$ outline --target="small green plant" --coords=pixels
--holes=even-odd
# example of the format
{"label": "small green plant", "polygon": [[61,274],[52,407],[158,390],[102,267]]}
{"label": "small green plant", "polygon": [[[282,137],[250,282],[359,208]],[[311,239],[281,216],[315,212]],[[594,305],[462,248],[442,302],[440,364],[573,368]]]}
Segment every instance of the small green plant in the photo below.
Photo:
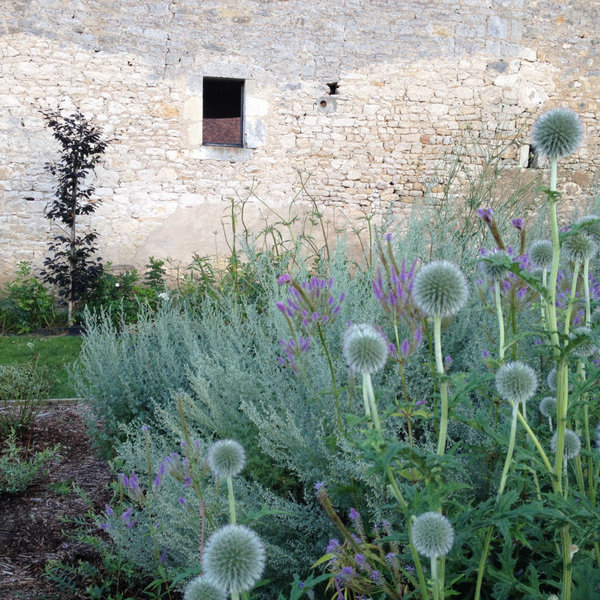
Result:
{"label": "small green plant", "polygon": [[55,299],[51,293],[33,273],[30,262],[20,261],[17,266],[15,273],[15,279],[5,285],[5,295],[0,298],[0,333],[13,332],[19,334],[27,333],[38,328],[47,327],[56,323],[58,318]]}
{"label": "small green plant", "polygon": [[47,403],[47,395],[50,388],[50,384],[46,373],[46,369],[39,367],[37,361],[23,364],[0,365],[0,437],[7,435],[10,430],[20,433],[30,427],[38,414]]}
{"label": "small green plant", "polygon": [[12,428],[4,442],[4,446],[0,451],[0,494],[15,494],[24,491],[34,480],[42,467],[54,459],[58,454],[60,447],[47,448],[30,456],[18,444],[15,430]]}

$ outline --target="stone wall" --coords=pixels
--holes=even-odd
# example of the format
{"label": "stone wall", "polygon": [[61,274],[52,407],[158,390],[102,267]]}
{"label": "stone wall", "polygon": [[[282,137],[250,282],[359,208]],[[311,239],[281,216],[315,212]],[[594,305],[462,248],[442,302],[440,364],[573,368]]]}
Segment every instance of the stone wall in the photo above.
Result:
{"label": "stone wall", "polygon": [[[4,153],[0,169],[0,279],[9,277],[18,259],[42,262],[52,225],[42,216],[53,185],[44,165],[58,150],[38,111],[78,106],[113,138],[94,183],[102,204],[93,217],[103,257],[119,265],[142,266],[150,255],[188,261],[193,254],[226,253],[220,224],[231,198],[247,198],[249,189],[279,211],[286,211],[299,189],[299,173],[311,173],[307,190],[322,202],[335,224],[387,208],[393,202],[400,213],[429,188],[435,193],[445,182],[444,165],[468,138],[466,160],[477,161],[477,148],[517,138],[502,157],[508,166],[517,167],[535,117],[548,108],[569,105],[583,117],[586,143],[561,170],[561,186],[576,198],[584,194],[600,164],[600,83],[598,67],[600,2],[591,0],[343,0],[307,3],[300,0],[14,0],[0,4],[0,143]],[[245,148],[217,148],[202,145],[202,77],[229,77],[245,79]],[[260,228],[266,208],[256,200],[249,203],[245,216],[250,227]],[[336,95],[328,95],[333,81],[339,85]]]}

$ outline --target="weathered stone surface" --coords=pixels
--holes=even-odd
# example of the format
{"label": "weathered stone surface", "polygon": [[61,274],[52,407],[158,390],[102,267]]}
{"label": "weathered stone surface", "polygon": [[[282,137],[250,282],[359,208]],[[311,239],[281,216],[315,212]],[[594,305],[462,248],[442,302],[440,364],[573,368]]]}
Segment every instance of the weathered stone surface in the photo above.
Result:
{"label": "weathered stone surface", "polygon": [[[394,202],[400,215],[428,191],[441,194],[440,165],[463,149],[463,140],[471,135],[482,147],[517,135],[517,144],[503,157],[508,166],[524,165],[532,122],[543,110],[564,104],[581,113],[586,133],[585,145],[560,167],[560,185],[575,198],[583,194],[600,166],[600,71],[597,39],[599,0],[555,0],[380,0],[373,4],[364,0],[259,2],[248,0],[139,0],[69,2],[62,0],[0,1],[0,146],[4,150],[0,169],[0,280],[10,276],[18,259],[42,262],[51,224],[42,216],[54,183],[43,165],[56,156],[57,147],[38,110],[79,107],[113,139],[94,181],[101,204],[91,219],[98,229],[102,256],[114,263],[143,266],[149,254],[189,262],[193,253],[227,252],[220,225],[231,198],[247,197],[249,189],[282,212],[298,191],[298,172],[311,173],[308,190],[328,208],[331,221],[382,210]],[[203,76],[245,79],[245,148],[202,146]],[[257,228],[264,226],[259,203],[249,203],[248,222]],[[464,159],[474,165],[481,159],[475,154]],[[338,83],[337,95],[329,96],[332,82]]]}

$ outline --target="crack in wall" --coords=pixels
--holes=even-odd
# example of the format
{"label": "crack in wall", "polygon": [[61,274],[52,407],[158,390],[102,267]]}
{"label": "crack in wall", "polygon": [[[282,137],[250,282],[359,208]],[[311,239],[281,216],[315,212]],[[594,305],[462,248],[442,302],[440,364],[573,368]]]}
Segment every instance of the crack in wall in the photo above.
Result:
{"label": "crack in wall", "polygon": [[171,30],[175,19],[176,13],[176,0],[171,0],[168,9],[171,16],[167,24],[166,29],[166,37],[164,59],[162,77],[163,83],[166,79],[166,76],[168,67],[168,63],[171,52]]}

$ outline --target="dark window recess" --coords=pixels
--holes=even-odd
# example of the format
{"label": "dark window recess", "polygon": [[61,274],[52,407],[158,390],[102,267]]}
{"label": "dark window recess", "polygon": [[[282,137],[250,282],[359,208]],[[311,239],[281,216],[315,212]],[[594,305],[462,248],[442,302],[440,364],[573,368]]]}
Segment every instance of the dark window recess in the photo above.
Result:
{"label": "dark window recess", "polygon": [[336,95],[338,94],[339,86],[338,82],[334,82],[332,83],[328,83],[327,85],[329,88],[329,95]]}
{"label": "dark window recess", "polygon": [[212,78],[204,78],[203,83],[203,144],[208,145],[243,146],[243,96],[244,80],[239,80]]}

